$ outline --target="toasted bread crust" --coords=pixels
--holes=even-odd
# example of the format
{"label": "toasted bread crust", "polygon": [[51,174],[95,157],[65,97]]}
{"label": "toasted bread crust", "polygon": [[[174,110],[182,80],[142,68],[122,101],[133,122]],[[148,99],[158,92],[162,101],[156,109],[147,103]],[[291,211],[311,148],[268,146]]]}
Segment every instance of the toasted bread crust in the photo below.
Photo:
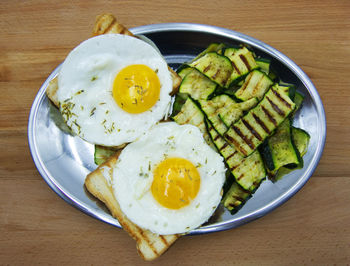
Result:
{"label": "toasted bread crust", "polygon": [[[120,24],[114,16],[110,14],[103,14],[96,17],[96,21],[93,30],[92,35],[94,36],[111,33],[128,35],[129,36],[135,37],[124,25]],[[46,90],[47,97],[49,98],[56,107],[59,107],[59,102],[57,98],[58,82],[58,78],[56,77],[51,80],[49,85]],[[172,96],[176,94],[180,85],[182,79],[177,73],[168,66],[169,71],[170,71],[173,83],[173,89],[170,95]]]}
{"label": "toasted bread crust", "polygon": [[96,17],[96,21],[93,30],[93,36],[97,36],[98,35],[111,33],[122,34],[131,36],[135,37],[134,36],[124,25],[120,24],[112,14],[103,14]]}
{"label": "toasted bread crust", "polygon": [[50,81],[48,86],[46,90],[46,94],[47,96],[58,109],[59,107],[59,102],[57,97],[58,85],[58,77],[56,76],[55,78]]}
{"label": "toasted bread crust", "polygon": [[157,258],[167,250],[179,237],[179,235],[158,235],[137,226],[127,218],[121,210],[119,204],[114,195],[112,185],[108,182],[104,176],[104,172],[106,175],[106,168],[110,179],[111,177],[112,179],[114,166],[116,165],[118,157],[121,151],[118,151],[115,155],[111,156],[109,160],[99,166],[96,170],[92,172],[86,177],[85,184],[86,187],[89,192],[104,203],[110,211],[113,217],[117,219],[123,228],[136,242],[137,250],[140,256],[145,260],[153,260]]}

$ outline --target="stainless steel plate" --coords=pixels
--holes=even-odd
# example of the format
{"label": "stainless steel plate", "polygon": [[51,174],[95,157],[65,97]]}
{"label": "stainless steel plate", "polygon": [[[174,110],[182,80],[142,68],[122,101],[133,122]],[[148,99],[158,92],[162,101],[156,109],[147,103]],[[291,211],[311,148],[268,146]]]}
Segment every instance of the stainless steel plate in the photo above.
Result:
{"label": "stainless steel plate", "polygon": [[[223,42],[233,44],[245,44],[253,48],[256,54],[272,59],[272,66],[283,81],[295,84],[299,90],[306,96],[303,107],[295,119],[295,125],[304,129],[311,135],[310,145],[307,153],[304,157],[304,168],[293,172],[277,182],[264,181],[250,200],[234,216],[220,207],[218,215],[202,227],[191,232],[191,234],[205,233],[229,229],[241,225],[265,215],[286,201],[300,189],[312,175],[320,159],[324,146],[326,134],[326,123],[323,105],[315,87],[305,73],[290,59],[275,49],[253,38],[237,32],[217,27],[195,24],[172,23],[137,27],[132,29],[133,34],[142,34],[151,39],[157,46],[169,64],[175,69],[182,63],[192,58],[213,42]],[[119,223],[95,200],[84,190],[84,182],[85,176],[96,168],[93,159],[94,146],[66,132],[60,121],[58,112],[50,103],[45,94],[49,81],[57,75],[59,68],[58,66],[43,84],[34,101],[30,114],[28,128],[28,134],[30,150],[36,166],[42,176],[51,188],[66,201],[84,212],[107,223],[120,227]]]}

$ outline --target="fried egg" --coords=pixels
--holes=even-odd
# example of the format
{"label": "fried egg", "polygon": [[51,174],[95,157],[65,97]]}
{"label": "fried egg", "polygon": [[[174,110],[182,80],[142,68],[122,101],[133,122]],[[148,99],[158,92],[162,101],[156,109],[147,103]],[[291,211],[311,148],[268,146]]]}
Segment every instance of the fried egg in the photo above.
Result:
{"label": "fried egg", "polygon": [[174,122],[164,122],[156,125],[136,141],[128,145],[121,153],[113,173],[112,184],[114,193],[123,213],[134,223],[143,228],[162,235],[185,233],[200,226],[210,218],[220,202],[223,184],[225,179],[225,167],[222,157],[206,144],[201,133],[197,127],[190,125],[179,125]]}
{"label": "fried egg", "polygon": [[106,146],[115,146],[133,141],[164,117],[171,103],[171,98],[169,94],[172,90],[172,80],[166,62],[156,49],[146,42],[133,37],[116,34],[107,34],[91,38],[78,45],[67,57],[62,65],[58,79],[58,90],[57,94],[60,105],[60,110],[64,119],[73,132],[89,142]]}

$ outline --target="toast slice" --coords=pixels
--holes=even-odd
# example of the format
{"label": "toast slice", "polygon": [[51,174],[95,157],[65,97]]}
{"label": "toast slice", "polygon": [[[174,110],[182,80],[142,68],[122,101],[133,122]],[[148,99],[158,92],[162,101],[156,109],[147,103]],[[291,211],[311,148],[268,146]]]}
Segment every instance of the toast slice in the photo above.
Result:
{"label": "toast slice", "polygon": [[[156,259],[162,254],[178,239],[180,235],[158,235],[137,226],[126,217],[121,210],[117,200],[115,198],[110,180],[112,180],[114,166],[116,165],[118,157],[121,151],[119,150],[104,163],[99,166],[96,170],[87,175],[85,182],[85,186],[90,193],[104,203],[110,211],[113,217],[117,219],[122,227],[136,242],[137,251],[142,258],[148,261]],[[105,175],[109,175],[106,179]]]}
{"label": "toast slice", "polygon": [[[119,34],[123,34],[135,37],[125,26],[119,23],[113,15],[109,14],[103,14],[96,17],[96,21],[94,26],[92,35],[95,36],[103,34],[114,33]],[[49,98],[56,107],[59,107],[59,102],[57,98],[58,82],[58,76],[51,80],[46,90],[47,97]],[[177,92],[179,87],[182,80],[180,76],[176,75],[178,74],[168,66],[169,71],[170,71],[173,82],[173,89],[170,95],[174,96]]]}

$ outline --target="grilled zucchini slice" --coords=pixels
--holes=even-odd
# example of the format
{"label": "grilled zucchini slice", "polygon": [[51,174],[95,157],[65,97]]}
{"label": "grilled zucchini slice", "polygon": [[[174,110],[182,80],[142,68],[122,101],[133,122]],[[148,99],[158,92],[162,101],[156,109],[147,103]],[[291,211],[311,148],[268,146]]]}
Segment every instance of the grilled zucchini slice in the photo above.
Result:
{"label": "grilled zucchini slice", "polygon": [[[303,167],[303,161],[302,157],[306,154],[308,146],[310,140],[310,136],[305,130],[298,128],[292,127],[292,137],[295,145],[301,157],[301,161],[299,165],[296,167],[299,169]],[[278,170],[277,174],[273,177],[272,177],[274,181],[280,180],[283,176],[293,171],[295,169],[285,168],[287,167],[283,167]]]}
{"label": "grilled zucchini slice", "polygon": [[99,165],[103,163],[111,156],[116,153],[119,149],[118,147],[107,147],[99,145],[95,145],[94,157],[94,161],[96,165]]}
{"label": "grilled zucchini slice", "polygon": [[265,161],[268,170],[270,175],[275,175],[280,168],[284,166],[297,167],[302,161],[299,152],[294,144],[292,137],[292,129],[290,119],[285,119],[279,126],[274,134],[268,138],[266,140],[261,146],[261,152]]}
{"label": "grilled zucchini slice", "polygon": [[226,193],[222,200],[222,203],[224,206],[226,208],[233,214],[238,211],[251,196],[251,192],[243,189],[237,182],[233,182],[233,183],[229,189]]}
{"label": "grilled zucchini slice", "polygon": [[233,124],[224,135],[228,142],[243,156],[248,156],[256,150],[258,146],[262,144],[265,139],[272,134],[274,130],[278,127],[295,108],[295,104],[283,90],[282,91],[278,85],[270,88],[258,105],[252,109],[243,117]]}
{"label": "grilled zucchini slice", "polygon": [[196,60],[206,54],[210,52],[215,52],[219,53],[219,51],[221,51],[225,46],[225,44],[221,43],[211,43],[208,47],[194,58],[191,62],[195,61]]}
{"label": "grilled zucchini slice", "polygon": [[226,84],[226,87],[230,87],[236,84],[245,77],[248,73],[254,69],[258,68],[258,66],[251,51],[250,51],[245,47],[239,49],[235,48],[227,48],[225,49],[224,54],[226,56],[231,60],[233,68],[232,73],[229,79]]}
{"label": "grilled zucchini slice", "polygon": [[267,75],[269,75],[270,72],[271,60],[264,58],[255,58],[255,60],[260,70],[266,74]]}
{"label": "grilled zucchini slice", "polygon": [[294,98],[293,100],[296,106],[294,112],[293,110],[292,116],[294,116],[297,111],[301,108],[304,100],[304,94],[303,96],[300,92],[296,91],[295,92]]}
{"label": "grilled zucchini slice", "polygon": [[304,156],[306,154],[308,146],[310,139],[310,135],[304,130],[300,128],[292,127],[292,135],[293,141],[299,152],[300,156]]}
{"label": "grilled zucchini slice", "polygon": [[229,59],[225,56],[220,55],[215,52],[208,52],[196,60],[189,64],[190,66],[195,68],[198,70],[214,82],[223,87],[224,87],[232,72],[232,65]]}
{"label": "grilled zucchini slice", "polygon": [[213,126],[219,133],[220,134],[224,134],[227,130],[227,128],[223,121],[220,119],[219,114],[222,110],[231,110],[236,102],[229,96],[225,94],[224,94],[213,97],[210,101],[203,100],[199,100],[200,107],[205,114],[207,118]]}
{"label": "grilled zucchini slice", "polygon": [[181,109],[179,113],[172,117],[171,118],[176,122],[181,125],[186,124],[191,124],[199,128],[202,133],[204,138],[208,145],[212,147],[214,149],[216,149],[207,131],[204,119],[205,119],[205,117],[203,113],[196,104],[191,97],[188,97],[185,103],[183,104]]}
{"label": "grilled zucchini slice", "polygon": [[245,79],[245,81],[243,84],[235,93],[236,98],[241,99],[239,100],[245,101],[253,98],[257,98],[261,100],[268,89],[273,85],[273,81],[264,73],[258,70],[253,70],[255,71],[250,72]]}
{"label": "grilled zucchini slice", "polygon": [[178,70],[177,69],[177,73],[183,80],[184,78],[188,73],[192,71],[193,68],[185,64],[181,66],[180,66]]}
{"label": "grilled zucchini slice", "polygon": [[207,122],[207,126],[209,134],[219,153],[223,156],[228,168],[234,177],[237,183],[243,188],[251,192],[256,190],[255,189],[259,186],[261,182],[266,176],[266,172],[262,158],[258,150],[257,150],[247,157],[243,156],[232,147],[226,141],[215,129],[211,124]]}
{"label": "grilled zucchini slice", "polygon": [[[215,90],[217,86],[217,84],[213,82],[196,69],[192,68],[190,68],[191,70],[192,71],[188,72],[181,82],[179,90],[180,93],[186,93],[190,95],[193,99],[197,100],[202,99],[206,100]],[[188,69],[187,67],[186,70]]]}
{"label": "grilled zucchini slice", "polygon": [[171,116],[175,116],[176,114],[180,112],[183,105],[186,101],[188,97],[188,95],[186,94],[182,94],[178,92],[175,97],[175,99],[172,108]]}
{"label": "grilled zucchini slice", "polygon": [[279,84],[275,84],[274,87],[278,88],[287,95],[288,95],[290,99],[294,102],[295,98],[296,89],[294,85],[292,84],[290,84],[286,85],[288,84],[283,85]]}
{"label": "grilled zucchini slice", "polygon": [[236,122],[240,117],[242,117],[244,112],[249,110],[255,106],[256,106],[258,102],[258,98],[254,98],[244,102],[236,103],[231,106],[233,107],[229,109],[227,108],[219,110],[219,116],[226,126],[228,128],[230,127],[232,123]]}

